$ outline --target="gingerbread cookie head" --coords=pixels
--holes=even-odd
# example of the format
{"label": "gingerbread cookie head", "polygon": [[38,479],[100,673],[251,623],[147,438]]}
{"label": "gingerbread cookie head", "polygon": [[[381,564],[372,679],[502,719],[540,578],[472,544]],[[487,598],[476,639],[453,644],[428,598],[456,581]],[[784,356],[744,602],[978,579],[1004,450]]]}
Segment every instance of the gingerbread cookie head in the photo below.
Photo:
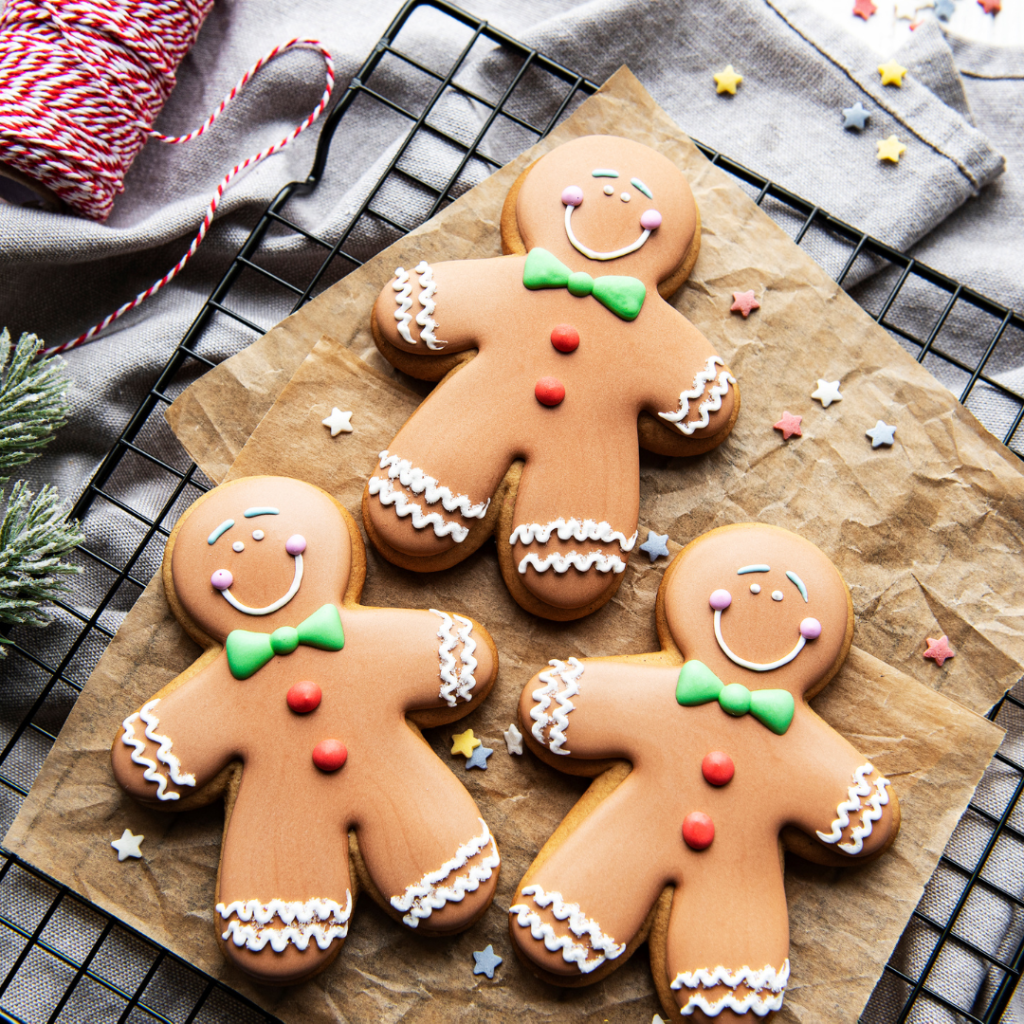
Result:
{"label": "gingerbread cookie head", "polygon": [[269,632],[279,625],[294,623],[329,602],[341,602],[350,579],[353,559],[353,543],[329,495],[293,478],[255,477],[224,484],[193,505],[180,520],[174,536],[170,558],[165,563],[166,592],[175,596],[194,628],[221,644],[234,628],[257,628]]}
{"label": "gingerbread cookie head", "polygon": [[599,274],[629,275],[642,281],[651,289],[672,277],[692,248],[698,228],[698,215],[692,192],[678,167],[656,151],[632,140],[603,136],[582,137],[554,149],[535,163],[523,178],[515,200],[515,225],[524,251],[541,247],[572,267],[583,255]]}
{"label": "gingerbread cookie head", "polygon": [[761,524],[746,524],[715,529],[692,543],[676,558],[659,594],[659,619],[687,660],[697,659],[719,676],[754,690],[767,686],[788,690],[797,701],[814,695],[831,679],[845,658],[852,640],[853,612],[846,584],[828,558],[815,545],[783,529]]}

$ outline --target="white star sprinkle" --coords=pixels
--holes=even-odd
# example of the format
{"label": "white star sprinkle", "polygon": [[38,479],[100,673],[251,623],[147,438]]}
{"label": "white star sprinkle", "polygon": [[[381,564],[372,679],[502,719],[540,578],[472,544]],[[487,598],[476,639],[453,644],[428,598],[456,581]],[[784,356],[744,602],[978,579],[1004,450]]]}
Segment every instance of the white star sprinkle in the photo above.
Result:
{"label": "white star sprinkle", "polygon": [[885,424],[883,420],[878,420],[875,427],[866,431],[866,436],[870,437],[872,441],[872,448],[876,448],[884,444],[890,446],[894,444],[894,436],[896,427]]}
{"label": "white star sprinkle", "polygon": [[111,846],[118,852],[118,861],[123,861],[129,857],[138,858],[142,857],[140,846],[145,837],[142,835],[134,835],[127,827],[123,832],[121,838],[111,842]]}
{"label": "white star sprinkle", "polygon": [[843,397],[839,392],[840,381],[829,382],[823,379],[817,379],[818,388],[811,395],[812,398],[820,401],[823,407],[828,408],[831,403],[837,401],[841,401]]}
{"label": "white star sprinkle", "polygon": [[351,433],[353,429],[351,422],[352,411],[341,411],[338,407],[334,407],[330,415],[321,421],[323,425],[330,428],[331,436],[334,437],[343,432]]}
{"label": "white star sprinkle", "polygon": [[509,755],[523,755],[522,735],[515,723],[511,723],[509,727],[503,734]]}

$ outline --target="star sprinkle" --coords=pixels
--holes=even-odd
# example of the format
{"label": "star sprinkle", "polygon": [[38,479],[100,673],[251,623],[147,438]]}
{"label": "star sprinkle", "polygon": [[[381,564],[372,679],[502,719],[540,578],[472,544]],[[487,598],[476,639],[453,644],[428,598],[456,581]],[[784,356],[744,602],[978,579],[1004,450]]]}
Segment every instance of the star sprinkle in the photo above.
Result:
{"label": "star sprinkle", "polygon": [[858,130],[863,130],[870,115],[865,109],[859,100],[855,105],[849,108],[842,108],[842,112],[845,118],[843,128],[854,128]]}
{"label": "star sprinkle", "polygon": [[752,311],[760,308],[760,304],[756,299],[754,291],[752,290],[745,292],[733,292],[733,303],[729,310],[732,312],[741,312],[744,319],[746,319]]}
{"label": "star sprinkle", "polygon": [[134,835],[127,827],[123,832],[121,838],[111,842],[111,846],[117,851],[119,863],[130,857],[135,858],[141,858],[142,854],[140,848],[141,842],[145,839],[144,835]]}
{"label": "star sprinkle", "polygon": [[453,735],[453,744],[450,752],[454,755],[460,754],[468,758],[470,758],[474,749],[481,746],[481,741],[475,737],[472,729],[469,729],[462,733]]}
{"label": "star sprinkle", "polygon": [[995,14],[1001,11],[1001,0],[977,0],[979,6],[981,6],[986,14]]}
{"label": "star sprinkle", "polygon": [[787,440],[792,436],[802,436],[801,425],[802,417],[793,415],[787,411],[784,411],[782,418],[772,426],[774,429],[782,431],[783,439]]}
{"label": "star sprinkle", "polygon": [[323,425],[330,428],[332,438],[343,432],[351,433],[353,429],[351,422],[352,411],[341,411],[338,407],[334,407],[330,415],[321,421]]}
{"label": "star sprinkle", "polygon": [[927,638],[928,646],[922,657],[933,659],[941,667],[944,663],[944,661],[955,656],[955,652],[949,647],[948,637],[944,635],[937,639],[931,638]]}
{"label": "star sprinkle", "polygon": [[474,975],[485,974],[489,979],[493,979],[495,969],[503,962],[503,958],[497,956],[494,952],[492,944],[488,944],[484,950],[472,952],[475,962],[473,971]]}
{"label": "star sprinkle", "polygon": [[878,159],[898,163],[900,157],[907,147],[898,141],[895,135],[890,135],[888,139],[876,143],[878,150]]}
{"label": "star sprinkle", "polygon": [[936,15],[939,19],[948,20],[955,12],[955,6],[952,0],[935,0],[934,9]]}
{"label": "star sprinkle", "polygon": [[487,760],[493,753],[493,749],[481,745],[476,748],[466,762],[465,765],[466,770],[473,768],[487,769]]}
{"label": "star sprinkle", "polygon": [[881,85],[894,85],[898,87],[902,87],[903,76],[908,73],[908,69],[899,64],[894,58],[887,63],[878,66],[878,70],[881,76]]}
{"label": "star sprinkle", "polygon": [[824,408],[828,408],[832,402],[841,401],[843,397],[839,390],[840,385],[840,381],[830,382],[823,379],[817,379],[818,388],[811,395],[812,399],[818,400]]}
{"label": "star sprinkle", "polygon": [[670,554],[667,545],[668,535],[661,535],[649,530],[647,540],[639,546],[639,550],[643,551],[648,554],[652,563],[659,557],[669,557]]}
{"label": "star sprinkle", "polygon": [[736,95],[736,88],[743,80],[743,76],[736,73],[731,64],[726,66],[724,70],[713,75],[716,85],[716,91],[718,94],[727,93],[732,95]]}
{"label": "star sprinkle", "polygon": [[509,755],[523,755],[522,735],[515,723],[511,723],[509,727],[503,734]]}
{"label": "star sprinkle", "polygon": [[877,6],[870,0],[855,0],[853,10],[853,14],[860,17],[866,21],[877,12]]}
{"label": "star sprinkle", "polygon": [[894,443],[894,436],[896,427],[885,424],[883,420],[877,420],[875,427],[866,431],[866,436],[870,437],[872,441],[872,449],[876,448],[882,445],[892,446]]}

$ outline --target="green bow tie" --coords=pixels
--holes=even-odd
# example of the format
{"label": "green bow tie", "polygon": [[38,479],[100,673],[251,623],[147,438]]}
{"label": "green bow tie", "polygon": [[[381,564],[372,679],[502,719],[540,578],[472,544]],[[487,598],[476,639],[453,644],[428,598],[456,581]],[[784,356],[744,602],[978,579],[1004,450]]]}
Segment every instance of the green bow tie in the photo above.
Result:
{"label": "green bow tie", "polygon": [[525,287],[532,290],[564,287],[575,296],[591,295],[607,308],[624,320],[632,321],[639,315],[646,295],[645,284],[633,277],[608,275],[595,278],[584,272],[572,272],[552,254],[542,248],[535,248],[528,254],[524,269],[523,282]]}
{"label": "green bow tie", "polygon": [[717,700],[723,709],[731,715],[738,716],[749,713],[777,735],[785,734],[793,719],[795,708],[794,698],[788,691],[780,689],[749,690],[746,686],[736,683],[725,685],[709,668],[699,661],[692,660],[685,663],[679,674],[676,691],[677,702],[683,706],[695,706]]}
{"label": "green bow tie", "polygon": [[324,605],[296,627],[281,627],[270,633],[257,632],[237,629],[227,635],[225,646],[229,668],[233,676],[239,680],[247,679],[260,669],[275,655],[289,655],[301,644],[328,651],[340,651],[344,645],[344,633],[337,607],[330,603]]}

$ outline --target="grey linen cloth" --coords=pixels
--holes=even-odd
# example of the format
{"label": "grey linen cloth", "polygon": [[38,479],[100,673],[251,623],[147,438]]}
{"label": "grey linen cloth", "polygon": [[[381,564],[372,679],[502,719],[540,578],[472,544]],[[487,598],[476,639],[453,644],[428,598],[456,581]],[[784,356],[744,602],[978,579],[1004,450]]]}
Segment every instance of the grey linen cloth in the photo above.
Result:
{"label": "grey linen cloth", "polygon": [[[685,131],[842,219],[1016,309],[1024,308],[1022,144],[1024,53],[982,47],[946,37],[929,21],[897,56],[911,71],[902,89],[881,87],[877,55],[797,0],[722,0],[716,3],[621,0],[466,0],[463,7],[598,82],[626,63]],[[144,146],[106,224],[0,205],[0,324],[59,343],[76,335],[162,275],[185,250],[221,175],[240,159],[282,136],[312,108],[324,87],[321,63],[313,53],[292,53],[268,65],[208,134],[186,147]],[[217,221],[195,259],[171,286],[66,360],[74,383],[72,422],[26,474],[36,483],[56,482],[67,497],[76,496],[129,418],[271,197],[289,180],[305,178],[314,156],[316,128],[238,182],[227,195]],[[172,135],[198,125],[245,69],[272,46],[292,36],[316,36],[333,51],[340,95],[400,6],[396,0],[369,5],[333,0],[218,0],[156,127]],[[346,115],[318,190],[287,208],[301,225],[328,239],[339,237],[404,136],[408,123],[372,104],[356,103]],[[978,889],[957,927],[979,948],[1011,956],[1024,924],[1002,899]],[[466,32],[439,12],[423,9],[414,15],[397,44],[425,64],[446,70],[465,43]],[[996,984],[983,961],[962,947],[947,946],[928,984],[967,1010]],[[260,264],[290,281],[303,282],[321,258],[300,235],[276,228],[261,249]],[[500,95],[515,60],[509,52],[478,43],[458,80],[486,96]],[[267,329],[290,311],[249,273],[231,291],[231,306]],[[451,93],[440,101],[432,122],[460,138],[471,139],[488,111]],[[158,474],[140,459],[122,467],[121,493],[134,508],[159,508]],[[204,332],[201,353],[217,361],[252,341],[253,334],[222,315]],[[90,546],[120,563],[137,541],[100,512],[89,519]],[[992,829],[983,819],[968,816],[950,842],[949,857],[970,868]],[[1023,895],[1022,850],[1002,842],[985,876]],[[399,102],[420,103],[434,86],[424,82],[418,94],[388,57],[371,83]],[[943,921],[963,884],[962,875],[940,867],[922,909]],[[406,154],[405,167],[438,185],[452,153],[424,142]],[[900,946],[900,963],[911,976],[923,966],[935,940],[927,925],[915,921]],[[497,123],[484,141],[489,156],[506,161],[534,140],[513,125]],[[888,977],[875,993],[866,1020],[891,1020],[905,993]],[[884,266],[859,267],[852,290],[866,305],[888,280]],[[522,116],[551,107],[543,85],[529,78],[514,99]],[[422,200],[385,192],[377,201],[380,211],[406,224]],[[983,807],[1006,801],[1007,772],[995,766],[978,794]],[[730,62],[745,78],[736,96],[717,96],[711,76]],[[368,256],[395,236],[373,226],[357,229],[351,246]],[[874,142],[893,133],[908,147],[898,167],[878,162]],[[1021,387],[1024,342],[993,370],[1002,381]],[[949,345],[969,344],[978,325],[955,313],[944,337]],[[843,131],[841,109],[860,101],[871,115],[865,132]],[[896,313],[917,330],[929,307],[910,294]],[[169,432],[158,427],[148,443],[177,465],[182,459]],[[471,161],[456,190],[461,192],[489,173],[486,163]],[[914,1021],[956,1019],[924,1002]],[[82,608],[104,595],[100,583],[75,597]],[[106,620],[114,626],[127,607],[113,603]],[[1006,722],[1015,729],[1016,754],[1024,722]],[[136,571],[155,570],[159,551]]]}

